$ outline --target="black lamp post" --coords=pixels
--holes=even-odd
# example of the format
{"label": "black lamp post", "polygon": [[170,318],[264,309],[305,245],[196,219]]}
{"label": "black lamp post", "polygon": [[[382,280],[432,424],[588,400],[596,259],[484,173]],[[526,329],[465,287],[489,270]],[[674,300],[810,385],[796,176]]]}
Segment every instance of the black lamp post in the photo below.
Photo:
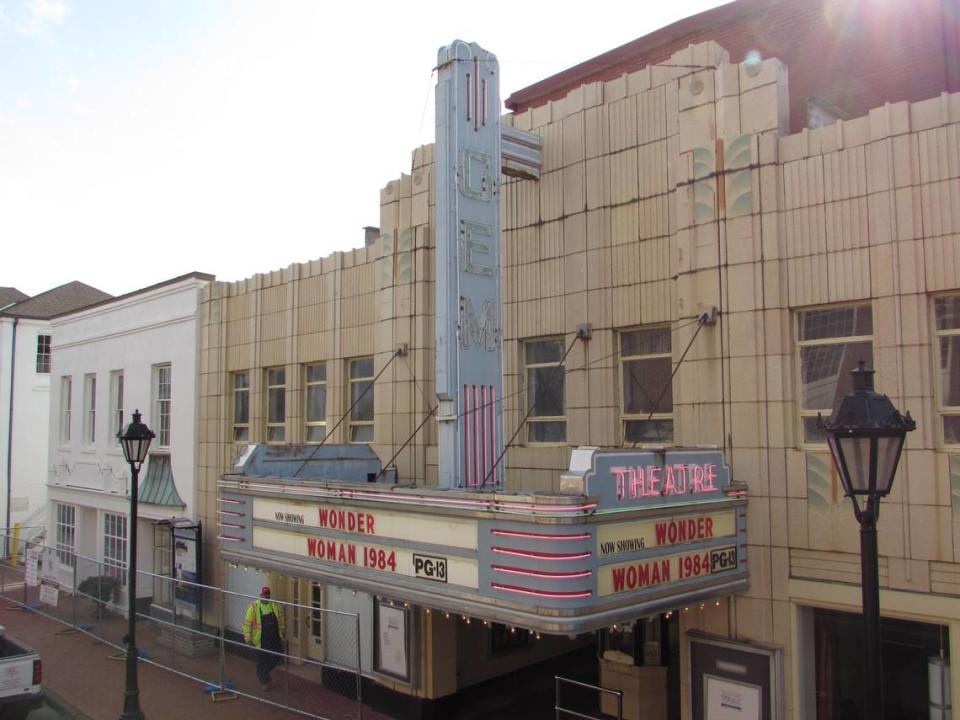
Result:
{"label": "black lamp post", "polygon": [[139,694],[137,672],[138,652],[135,639],[136,621],[137,526],[138,522],[138,479],[140,468],[146,459],[151,440],[156,436],[141,420],[141,415],[137,409],[132,416],[133,421],[117,435],[123,449],[125,459],[130,464],[132,479],[130,497],[129,559],[128,574],[128,626],[126,660],[126,684],[124,694],[124,704],[120,720],[145,720],[139,702]]}
{"label": "black lamp post", "polygon": [[861,360],[858,368],[851,371],[853,378],[853,391],[844,397],[829,419],[819,418],[819,426],[825,432],[832,456],[847,495],[852,498],[856,517],[861,527],[861,580],[865,638],[864,657],[866,677],[866,694],[865,717],[875,720],[882,720],[883,712],[877,534],[880,499],[890,493],[907,432],[914,430],[917,425],[908,412],[905,417],[895,408],[887,396],[875,392],[873,378],[874,370],[865,368]]}

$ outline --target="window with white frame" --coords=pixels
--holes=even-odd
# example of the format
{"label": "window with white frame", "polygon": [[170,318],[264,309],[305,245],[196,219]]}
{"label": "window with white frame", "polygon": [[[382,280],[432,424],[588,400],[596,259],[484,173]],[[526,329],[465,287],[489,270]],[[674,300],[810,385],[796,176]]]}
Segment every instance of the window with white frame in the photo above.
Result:
{"label": "window with white frame", "polygon": [[935,331],[938,343],[938,358],[937,373],[939,422],[944,444],[951,445],[960,444],[960,294],[934,298]]}
{"label": "window with white frame", "polygon": [[74,567],[76,550],[75,544],[76,528],[76,510],[75,506],[57,503],[56,508],[56,526],[55,530],[57,555],[61,564],[70,567]]}
{"label": "window with white frame", "polygon": [[562,443],[566,441],[565,396],[565,367],[562,363],[564,352],[563,339],[530,340],[523,343],[527,389],[526,398],[529,415],[527,422],[527,441],[534,443]]}
{"label": "window with white frame", "polygon": [[103,574],[112,576],[117,578],[121,585],[125,585],[127,581],[127,516],[108,512],[104,514],[103,556],[104,570]]}
{"label": "window with white frame", "polygon": [[267,406],[266,440],[270,443],[280,443],[285,441],[285,431],[286,413],[285,409],[286,389],[286,377],[285,367],[266,369]]}
{"label": "window with white frame", "polygon": [[326,363],[315,363],[306,365],[304,370],[305,392],[305,439],[307,443],[321,442],[326,434],[326,398],[327,394],[326,379]]}
{"label": "window with white frame", "polygon": [[623,330],[619,337],[622,398],[621,417],[623,443],[673,443],[672,367],[671,332],[668,326]]}
{"label": "window with white frame", "polygon": [[163,448],[169,448],[171,441],[172,409],[172,368],[170,364],[154,366],[154,430],[158,447]]}
{"label": "window with white frame", "polygon": [[372,357],[354,359],[349,361],[349,397],[351,408],[349,422],[349,441],[355,443],[372,442],[374,438],[374,361]]}
{"label": "window with white frame", "polygon": [[88,374],[84,376],[84,406],[83,429],[83,443],[86,445],[94,445],[96,438],[96,374]]}
{"label": "window with white frame", "polygon": [[797,341],[800,375],[800,412],[802,427],[802,439],[805,444],[825,443],[825,436],[817,427],[818,412],[828,417],[841,398],[853,390],[851,373],[861,359],[869,367],[873,368],[872,345],[872,310],[869,304],[806,310],[797,312]]}
{"label": "window with white frame", "polygon": [[250,376],[248,371],[232,373],[233,411],[232,435],[234,442],[248,442],[250,438],[249,415]]}
{"label": "window with white frame", "polygon": [[50,373],[51,355],[51,335],[37,335],[36,371],[41,374],[46,374]]}
{"label": "window with white frame", "polygon": [[65,445],[70,443],[71,437],[72,407],[72,379],[69,375],[61,377],[60,402],[61,406],[60,429],[60,442]]}
{"label": "window with white frame", "polygon": [[110,382],[110,402],[111,420],[110,435],[119,445],[119,435],[124,429],[124,372],[118,370],[111,373]]}

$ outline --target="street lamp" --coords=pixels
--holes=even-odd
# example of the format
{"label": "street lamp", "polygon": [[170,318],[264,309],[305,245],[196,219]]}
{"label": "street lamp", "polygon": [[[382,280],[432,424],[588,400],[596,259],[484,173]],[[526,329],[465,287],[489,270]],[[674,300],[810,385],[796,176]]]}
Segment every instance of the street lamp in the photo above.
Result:
{"label": "street lamp", "polygon": [[117,436],[123,449],[125,458],[130,466],[132,478],[130,496],[129,559],[128,574],[128,626],[126,660],[126,684],[124,694],[124,705],[120,720],[144,720],[144,715],[140,707],[137,672],[138,652],[135,639],[136,621],[137,526],[138,522],[138,478],[140,469],[146,458],[151,441],[156,436],[141,420],[141,415],[137,409],[132,416],[133,421],[128,425],[125,431],[118,432]]}
{"label": "street lamp", "polygon": [[[917,425],[908,412],[905,417],[895,408],[887,396],[875,392],[873,378],[874,370],[866,368],[862,360],[853,371],[853,391],[845,396],[828,420],[818,415],[818,425],[825,433],[832,456],[847,496],[852,498],[855,515],[861,527],[861,581],[865,639],[864,658],[866,677],[866,717],[872,720],[882,720],[883,716],[878,565],[877,533],[880,499],[890,493],[907,432],[914,430]],[[865,501],[862,507],[858,498]]]}

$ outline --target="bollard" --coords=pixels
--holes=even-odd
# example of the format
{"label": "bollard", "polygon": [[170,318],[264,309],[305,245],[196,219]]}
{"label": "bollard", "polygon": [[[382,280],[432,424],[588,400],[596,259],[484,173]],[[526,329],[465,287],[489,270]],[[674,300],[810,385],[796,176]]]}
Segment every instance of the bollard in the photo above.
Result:
{"label": "bollard", "polygon": [[13,529],[12,542],[10,552],[11,562],[15,567],[17,564],[17,558],[19,553],[20,525],[19,523],[15,523]]}

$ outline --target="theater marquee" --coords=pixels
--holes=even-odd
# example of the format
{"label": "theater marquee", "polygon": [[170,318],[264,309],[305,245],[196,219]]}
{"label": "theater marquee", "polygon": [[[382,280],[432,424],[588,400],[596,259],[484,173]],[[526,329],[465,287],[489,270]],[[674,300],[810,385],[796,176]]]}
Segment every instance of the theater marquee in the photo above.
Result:
{"label": "theater marquee", "polygon": [[691,450],[660,452],[591,449],[575,450],[570,470],[562,478],[563,495],[520,495],[335,483],[313,487],[276,478],[226,474],[220,483],[221,547],[226,559],[359,589],[421,605],[550,632],[583,632],[742,590],[747,585],[746,498],[733,484],[720,451]]}

